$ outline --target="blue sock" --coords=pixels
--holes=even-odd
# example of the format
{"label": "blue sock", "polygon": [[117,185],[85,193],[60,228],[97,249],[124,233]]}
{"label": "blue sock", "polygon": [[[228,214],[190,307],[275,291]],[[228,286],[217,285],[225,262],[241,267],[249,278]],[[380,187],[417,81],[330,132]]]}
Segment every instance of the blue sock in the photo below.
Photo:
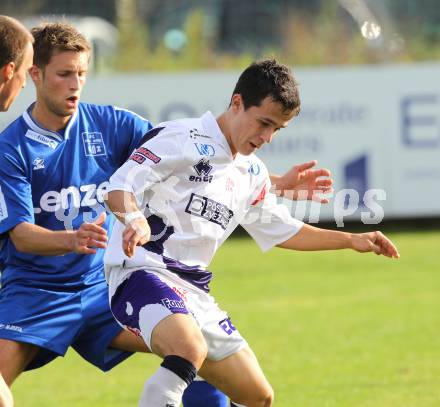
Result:
{"label": "blue sock", "polygon": [[189,385],[184,392],[182,401],[184,407],[229,407],[228,399],[222,392],[218,390],[213,386],[205,381],[196,380]]}

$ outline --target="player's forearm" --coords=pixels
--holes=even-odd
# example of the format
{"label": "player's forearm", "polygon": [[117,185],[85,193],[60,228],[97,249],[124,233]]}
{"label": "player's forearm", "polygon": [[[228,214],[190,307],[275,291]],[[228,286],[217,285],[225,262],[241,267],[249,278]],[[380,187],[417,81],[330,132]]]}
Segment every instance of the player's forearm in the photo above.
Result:
{"label": "player's forearm", "polygon": [[298,233],[291,238],[276,246],[283,248],[294,250],[306,251],[323,250],[333,250],[353,248],[352,240],[353,236],[351,233],[321,229],[308,225],[304,225]]}
{"label": "player's forearm", "polygon": [[104,198],[107,206],[110,210],[122,223],[126,224],[126,218],[127,214],[132,214],[140,211],[137,205],[135,196],[131,193],[126,191],[119,190],[115,190],[108,193]]}
{"label": "player's forearm", "polygon": [[13,243],[18,251],[28,253],[47,256],[51,256],[62,255],[71,252],[73,249],[73,231],[52,231],[34,224],[23,222],[10,231],[9,235]]}

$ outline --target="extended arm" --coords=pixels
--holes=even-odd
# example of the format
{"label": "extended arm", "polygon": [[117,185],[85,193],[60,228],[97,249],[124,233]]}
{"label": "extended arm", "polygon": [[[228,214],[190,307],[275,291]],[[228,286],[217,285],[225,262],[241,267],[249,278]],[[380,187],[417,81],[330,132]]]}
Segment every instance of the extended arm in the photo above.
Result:
{"label": "extended arm", "polygon": [[136,246],[139,246],[145,244],[149,241],[151,233],[148,222],[143,214],[139,211],[134,194],[126,191],[119,190],[115,190],[108,193],[104,198],[108,207],[119,220],[126,225],[123,234],[123,248],[124,252],[128,257],[132,257],[135,251]]}
{"label": "extended arm", "polygon": [[328,169],[312,169],[317,163],[316,159],[312,161],[294,166],[287,172],[281,176],[274,174],[270,175],[271,182],[274,187],[277,194],[293,200],[314,200],[324,204],[328,203],[329,200],[320,196],[321,194],[325,194],[332,191],[333,180],[330,178],[331,174]]}
{"label": "extended arm", "polygon": [[18,251],[47,256],[51,256],[62,255],[70,252],[74,252],[78,254],[92,254],[96,253],[95,248],[106,248],[107,235],[106,230],[100,226],[105,222],[106,214],[102,213],[94,223],[83,223],[79,229],[74,231],[53,231],[28,222],[22,222],[9,231],[9,236]]}
{"label": "extended arm", "polygon": [[278,245],[278,247],[295,250],[309,251],[320,250],[352,249],[361,253],[368,252],[373,252],[378,255],[382,255],[393,258],[399,258],[400,254],[392,242],[380,232],[373,232],[357,234],[321,229],[308,225],[304,225],[298,233],[286,241]]}

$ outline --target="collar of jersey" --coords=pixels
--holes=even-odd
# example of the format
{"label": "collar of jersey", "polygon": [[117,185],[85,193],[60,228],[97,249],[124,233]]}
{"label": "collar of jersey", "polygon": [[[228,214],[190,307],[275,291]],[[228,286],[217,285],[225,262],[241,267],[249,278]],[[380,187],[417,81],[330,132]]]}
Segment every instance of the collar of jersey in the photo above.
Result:
{"label": "collar of jersey", "polygon": [[212,135],[216,141],[220,144],[231,157],[232,160],[232,153],[229,145],[225,137],[220,128],[216,119],[213,114],[209,110],[202,115],[201,119],[203,127],[208,135]]}
{"label": "collar of jersey", "polygon": [[70,129],[75,121],[79,110],[76,110],[70,119],[67,125],[64,133],[64,137],[57,132],[51,131],[42,127],[35,120],[30,113],[35,103],[34,103],[27,108],[23,114],[23,118],[30,129],[42,135],[48,136],[54,138],[60,142],[69,138]]}

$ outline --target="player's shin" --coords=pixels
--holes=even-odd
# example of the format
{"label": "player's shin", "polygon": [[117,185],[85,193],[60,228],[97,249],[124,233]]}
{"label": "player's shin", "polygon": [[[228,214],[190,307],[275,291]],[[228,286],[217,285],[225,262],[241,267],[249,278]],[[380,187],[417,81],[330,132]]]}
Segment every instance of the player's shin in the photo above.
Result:
{"label": "player's shin", "polygon": [[154,375],[149,378],[146,382],[139,402],[139,407],[155,407],[159,406],[170,407],[179,407],[182,399],[183,392],[194,379],[197,372],[193,364],[187,360],[179,356],[173,355],[165,357],[161,365]]}

